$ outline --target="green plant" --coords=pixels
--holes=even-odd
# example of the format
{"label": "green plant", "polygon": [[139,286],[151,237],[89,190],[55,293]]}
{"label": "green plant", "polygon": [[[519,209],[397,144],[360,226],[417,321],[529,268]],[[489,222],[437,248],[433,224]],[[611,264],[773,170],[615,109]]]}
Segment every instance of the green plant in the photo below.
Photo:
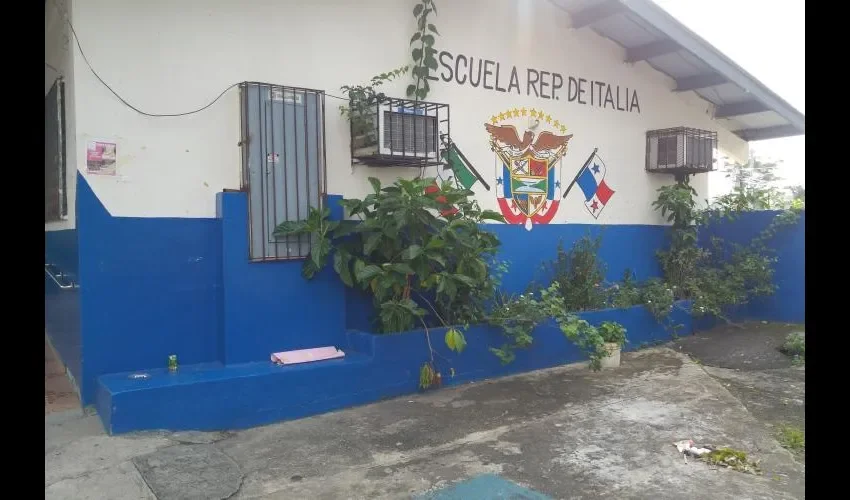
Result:
{"label": "green plant", "polygon": [[709,452],[699,457],[710,465],[726,467],[742,472],[748,473],[759,474],[760,470],[757,463],[749,460],[746,453],[743,451],[725,447]]}
{"label": "green plant", "polygon": [[805,450],[805,434],[803,430],[791,425],[780,425],[777,430],[777,439],[781,445],[787,449],[797,452],[801,452]]}
{"label": "green plant", "polygon": [[605,277],[605,271],[604,266],[598,257],[598,253],[601,246],[601,235],[593,238],[588,234],[577,241],[569,251],[564,250],[563,243],[559,242],[556,259],[550,265],[554,276],[553,281],[558,284],[560,293],[564,300],[564,304],[567,311],[578,311],[600,309],[605,307],[607,301],[605,289],[601,287]]}
{"label": "green plant", "polygon": [[[499,293],[491,310],[487,317],[488,323],[501,329],[508,342],[498,348],[490,348],[490,351],[498,357],[505,364],[512,362],[515,357],[514,350],[520,348],[528,348],[533,342],[532,331],[538,324],[547,319],[547,314],[535,297],[534,291],[517,296],[509,296]],[[544,293],[550,293],[549,289],[540,291],[541,297],[545,297]]]}
{"label": "green plant", "polygon": [[644,284],[640,291],[643,305],[647,308],[657,321],[661,322],[671,314],[674,305],[675,297],[674,292],[676,285],[671,285],[659,279],[651,279]]}
{"label": "green plant", "polygon": [[367,85],[342,86],[341,91],[349,100],[348,104],[339,106],[341,115],[349,120],[351,124],[351,140],[355,142],[362,142],[358,146],[372,145],[378,140],[375,120],[377,111],[376,106],[385,100],[385,94],[376,90],[383,85],[408,72],[409,66],[404,66],[394,70],[374,76]]}
{"label": "green plant", "polygon": [[693,280],[704,262],[709,256],[708,252],[697,245],[698,239],[697,224],[702,219],[696,208],[695,196],[696,192],[689,184],[686,177],[675,184],[662,187],[658,189],[658,199],[652,203],[654,208],[661,211],[662,217],[667,217],[668,222],[672,223],[670,250],[658,252],[665,278],[672,285],[676,287],[676,299],[688,299],[692,294]]}
{"label": "green plant", "polygon": [[[696,316],[708,315],[726,319],[725,312],[730,306],[745,304],[754,297],[768,295],[774,292],[773,275],[776,258],[768,244],[781,227],[797,223],[801,209],[795,208],[782,212],[757,236],[745,245],[728,243],[717,237],[711,239],[712,247],[710,251],[698,245],[697,224],[733,219],[743,210],[753,206],[744,195],[739,196],[736,202],[716,205],[705,211],[697,210],[694,198],[696,193],[685,178],[673,185],[660,188],[658,198],[652,205],[672,223],[670,249],[658,253],[666,282],[673,293],[675,299],[693,299],[692,313]],[[650,307],[658,319],[663,311],[659,308]]]}
{"label": "green plant", "polygon": [[716,207],[726,212],[739,212],[751,210],[762,210],[783,208],[790,202],[779,186],[780,177],[776,175],[779,165],[775,162],[764,161],[760,158],[752,157],[745,163],[732,163],[723,168],[726,178],[733,181],[733,187],[732,191],[717,198],[714,203]]}
{"label": "green plant", "polygon": [[[280,234],[311,234],[316,245],[325,250],[314,263],[320,268],[326,263],[321,258],[334,249],[333,268],[347,286],[359,288],[371,294],[380,313],[380,331],[387,333],[411,329],[427,313],[431,326],[465,324],[482,320],[485,301],[496,286],[487,268],[499,244],[498,239],[479,224],[484,220],[504,221],[499,213],[479,209],[476,202],[469,199],[471,192],[457,189],[445,182],[440,191],[426,193],[425,188],[433,184],[435,179],[396,180],[392,186],[382,187],[378,179],[370,178],[374,191],[363,199],[346,199],[341,202],[350,215],[361,219],[345,221],[331,232],[319,233],[315,224],[296,223],[279,227]],[[442,216],[451,205],[458,209],[457,213]]]}
{"label": "green plant", "polygon": [[626,335],[626,329],[620,324],[615,322],[605,321],[598,328],[599,333],[605,343],[614,343],[622,348],[627,342]]}
{"label": "green plant", "polygon": [[596,370],[601,369],[601,360],[611,354],[604,346],[605,342],[598,329],[589,324],[586,320],[581,319],[574,315],[568,314],[564,314],[556,319],[563,334],[578,347],[588,355],[591,369]]}
{"label": "green plant", "polygon": [[[346,286],[361,289],[372,296],[377,315],[376,322],[380,334],[411,330],[417,325],[424,326],[430,347],[429,327],[463,325],[485,320],[485,304],[497,287],[496,277],[488,271],[499,242],[498,237],[482,228],[481,222],[485,220],[503,221],[501,214],[479,208],[476,202],[470,199],[471,191],[455,189],[450,183],[444,183],[438,192],[426,192],[426,187],[434,185],[435,179],[396,180],[392,186],[382,187],[378,179],[370,178],[374,192],[361,199],[346,199],[341,202],[350,215],[360,220],[328,221],[329,209],[313,210],[306,221],[283,223],[275,231],[276,236],[310,235],[313,246],[310,257],[303,265],[304,278],[310,279],[328,263],[329,256],[333,253],[333,268]],[[461,329],[453,327],[445,339],[450,349],[460,353],[466,345]],[[436,374],[434,351],[431,347],[430,369]],[[457,211],[446,211],[453,206]],[[423,380],[428,378],[423,371]]]}
{"label": "green plant", "polygon": [[795,332],[788,335],[780,349],[781,352],[791,357],[795,365],[804,364],[805,360],[805,339],[803,335]]}
{"label": "green plant", "polygon": [[791,197],[791,207],[794,208],[801,208],[801,209],[805,207],[805,187],[801,185],[797,185],[793,186],[789,186],[787,189],[789,190]]}
{"label": "green plant", "polygon": [[429,23],[430,14],[437,15],[437,11],[434,0],[422,0],[413,8],[413,14],[416,19],[417,30],[411,38],[410,43],[412,47],[411,54],[414,63],[412,71],[414,82],[407,87],[406,93],[408,97],[412,97],[417,100],[424,99],[430,91],[429,79],[432,70],[437,70],[438,66],[436,57],[437,51],[434,47],[435,41],[435,35],[440,36],[435,24]]}
{"label": "green plant", "polygon": [[558,282],[553,282],[548,288],[511,298],[502,297],[487,318],[488,323],[501,328],[508,341],[499,348],[489,349],[506,364],[515,360],[515,349],[529,347],[533,341],[532,333],[534,328],[542,322],[553,319],[565,336],[589,357],[591,370],[600,370],[600,360],[610,354],[604,347],[604,339],[597,329],[584,320],[566,311]]}
{"label": "green plant", "polygon": [[610,303],[612,308],[628,308],[643,303],[641,290],[638,283],[634,279],[634,274],[630,269],[626,269],[621,282],[613,284],[608,290],[610,295]]}

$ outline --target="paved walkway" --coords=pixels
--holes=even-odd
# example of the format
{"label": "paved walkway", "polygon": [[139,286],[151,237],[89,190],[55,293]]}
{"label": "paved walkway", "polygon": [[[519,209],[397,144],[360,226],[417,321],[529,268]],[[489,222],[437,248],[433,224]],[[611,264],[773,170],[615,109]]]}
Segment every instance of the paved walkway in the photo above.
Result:
{"label": "paved walkway", "polygon": [[[789,333],[804,333],[804,325],[752,322],[742,324],[724,326],[679,339],[674,347],[701,363],[707,372],[722,383],[769,432],[776,433],[781,426],[792,426],[798,429],[805,429],[805,367],[792,365],[791,358],[778,351]],[[805,464],[805,450],[795,451],[795,457]]]}
{"label": "paved walkway", "polygon": [[[777,443],[770,432],[722,384],[685,355],[664,347],[626,354],[619,369],[594,374],[579,364],[397,399],[310,418],[231,433],[155,433],[111,438],[104,435],[95,416],[72,413],[45,419],[45,498],[174,499],[258,498],[285,499],[461,498],[468,500],[500,498],[767,499],[804,498],[805,468]],[[690,438],[698,442],[742,449],[759,462],[764,474],[758,476],[725,469],[714,469],[694,460],[685,461],[672,442]]]}

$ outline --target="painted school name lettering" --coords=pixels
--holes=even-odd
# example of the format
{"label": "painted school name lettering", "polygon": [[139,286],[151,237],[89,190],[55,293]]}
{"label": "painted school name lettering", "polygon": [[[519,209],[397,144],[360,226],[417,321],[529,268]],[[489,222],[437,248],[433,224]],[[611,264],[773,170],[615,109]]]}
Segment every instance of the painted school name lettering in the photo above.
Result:
{"label": "painted school name lettering", "polygon": [[529,68],[518,70],[516,66],[507,66],[494,61],[468,56],[462,54],[455,56],[447,51],[440,51],[438,59],[441,67],[439,77],[431,76],[433,80],[441,79],[445,82],[454,82],[459,85],[470,85],[477,88],[507,93],[523,94],[544,99],[562,100],[613,110],[640,113],[640,106],[637,91],[627,87],[571,76],[565,77],[559,73]]}

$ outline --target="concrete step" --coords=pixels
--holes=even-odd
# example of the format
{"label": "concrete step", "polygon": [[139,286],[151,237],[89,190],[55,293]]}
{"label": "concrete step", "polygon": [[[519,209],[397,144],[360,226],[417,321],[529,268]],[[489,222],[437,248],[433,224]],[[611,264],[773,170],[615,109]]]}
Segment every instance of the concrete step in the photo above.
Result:
{"label": "concrete step", "polygon": [[[410,373],[401,373],[394,377],[386,377],[386,368],[376,367],[371,356],[356,352],[347,352],[345,358],[294,365],[277,365],[268,361],[224,366],[218,362],[180,366],[177,372],[171,373],[166,369],[145,370],[140,372],[110,374],[99,377],[96,404],[98,412],[108,433],[117,434],[133,431],[161,429],[170,430],[215,430],[244,428],[326,412],[335,409],[370,402],[383,396],[410,392]],[[396,389],[389,380],[402,381]]]}

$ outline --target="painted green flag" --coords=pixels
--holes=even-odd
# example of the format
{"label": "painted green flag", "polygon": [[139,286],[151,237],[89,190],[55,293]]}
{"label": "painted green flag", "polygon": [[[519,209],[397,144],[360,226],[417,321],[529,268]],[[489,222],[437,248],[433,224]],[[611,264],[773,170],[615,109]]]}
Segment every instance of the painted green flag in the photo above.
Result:
{"label": "painted green flag", "polygon": [[[459,150],[456,145],[452,143],[447,150],[447,163],[453,172],[458,182],[466,189],[470,189],[474,184],[480,180],[480,177],[475,174],[474,169],[468,162],[463,154]],[[482,181],[485,187],[489,190],[489,186]]]}

